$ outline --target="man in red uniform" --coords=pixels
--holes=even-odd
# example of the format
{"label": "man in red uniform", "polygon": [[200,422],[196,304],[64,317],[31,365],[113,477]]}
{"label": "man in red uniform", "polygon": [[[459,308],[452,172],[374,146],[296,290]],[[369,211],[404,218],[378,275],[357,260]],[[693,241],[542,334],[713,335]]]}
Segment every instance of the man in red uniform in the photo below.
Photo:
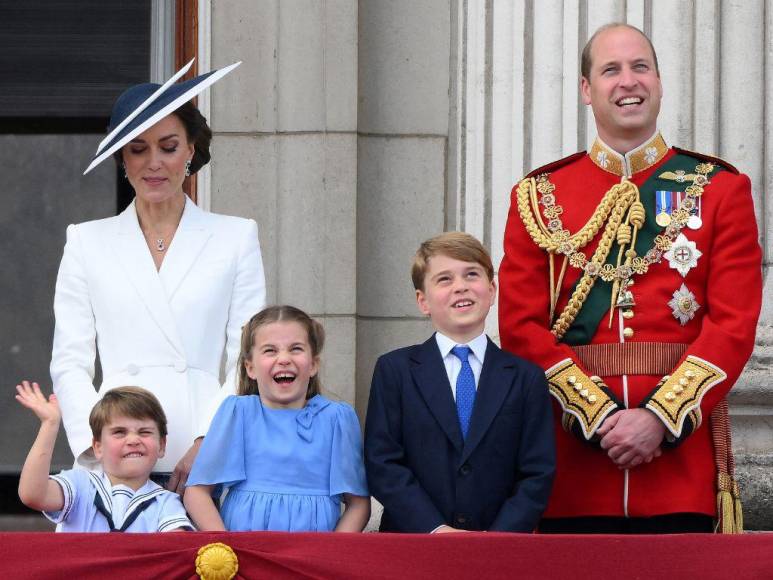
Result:
{"label": "man in red uniform", "polygon": [[732,532],[741,526],[737,489],[733,482],[725,398],[752,352],[761,299],[761,259],[749,179],[721,160],[667,146],[657,129],[662,90],[654,47],[643,33],[630,25],[612,24],[597,30],[582,53],[582,100],[593,108],[598,136],[589,153],[578,153],[532,172],[514,188],[504,241],[505,256],[500,268],[500,334],[504,348],[544,366],[555,404],[558,461],[553,493],[540,529],[547,532],[711,532],[714,518],[723,516],[722,529]]}

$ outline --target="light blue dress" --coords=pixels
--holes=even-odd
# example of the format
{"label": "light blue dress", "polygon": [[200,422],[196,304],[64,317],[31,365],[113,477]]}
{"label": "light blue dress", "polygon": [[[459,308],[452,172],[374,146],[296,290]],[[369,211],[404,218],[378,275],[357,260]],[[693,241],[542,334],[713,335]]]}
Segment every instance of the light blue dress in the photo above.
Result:
{"label": "light blue dress", "polygon": [[357,416],[349,404],[332,401],[320,395],[308,400],[304,409],[273,409],[263,406],[258,395],[229,397],[222,403],[205,438],[190,474],[187,485],[221,485],[230,488],[221,508],[221,516],[228,531],[333,531],[340,516],[341,494],[368,496],[363,461],[361,433]]}

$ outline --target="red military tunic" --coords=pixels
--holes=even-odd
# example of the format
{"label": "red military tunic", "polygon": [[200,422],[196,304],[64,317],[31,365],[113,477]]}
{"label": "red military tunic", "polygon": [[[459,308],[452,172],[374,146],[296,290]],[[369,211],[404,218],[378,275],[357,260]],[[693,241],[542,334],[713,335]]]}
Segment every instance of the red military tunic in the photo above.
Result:
{"label": "red military tunic", "polygon": [[[546,371],[556,403],[557,475],[545,517],[602,516],[644,517],[688,511],[716,516],[716,473],[709,415],[736,381],[752,351],[761,301],[761,254],[748,177],[716,160],[707,183],[695,173],[663,171],[678,153],[708,175],[712,165],[705,165],[708,158],[668,148],[658,134],[624,158],[597,140],[589,154],[577,154],[530,174],[548,174],[546,180],[556,187],[553,193],[563,227],[573,234],[585,226],[606,193],[626,175],[640,189],[650,177],[681,193],[659,192],[662,202],[655,213],[673,213],[690,182],[703,185],[693,216],[700,212],[701,226],[695,230],[683,224],[678,244],[672,239],[671,255],[649,265],[645,272],[631,275],[629,306],[615,309],[610,328],[609,301],[599,322],[586,337],[571,330],[559,341],[551,331],[549,258],[525,226],[526,206],[518,207],[518,185],[513,190],[504,243],[505,255],[500,268],[499,328],[503,348],[540,364]],[[667,427],[662,457],[629,470],[619,470],[597,443],[596,430],[610,414],[625,408],[646,407],[655,413]],[[569,264],[558,294],[554,320],[562,313],[584,270]],[[604,231],[603,225],[582,251],[590,261]],[[536,194],[530,215],[552,205]],[[558,278],[563,254],[556,253],[554,279]],[[641,192],[643,205],[654,206],[657,202]],[[611,283],[591,275],[599,289]],[[650,213],[646,227],[665,230],[654,224]]]}

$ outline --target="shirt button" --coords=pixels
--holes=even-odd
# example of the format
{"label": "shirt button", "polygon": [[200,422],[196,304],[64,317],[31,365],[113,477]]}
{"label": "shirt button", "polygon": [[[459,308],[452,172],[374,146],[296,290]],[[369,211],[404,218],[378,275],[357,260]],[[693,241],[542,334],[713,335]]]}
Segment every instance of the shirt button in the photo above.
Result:
{"label": "shirt button", "polygon": [[133,363],[131,363],[127,365],[127,369],[128,374],[134,376],[138,374],[140,370],[138,366]]}
{"label": "shirt button", "polygon": [[184,372],[187,368],[186,362],[183,360],[179,360],[174,363],[174,369],[179,373],[180,373]]}
{"label": "shirt button", "polygon": [[626,327],[623,332],[623,336],[626,338],[632,338],[634,335],[634,329],[630,327]]}

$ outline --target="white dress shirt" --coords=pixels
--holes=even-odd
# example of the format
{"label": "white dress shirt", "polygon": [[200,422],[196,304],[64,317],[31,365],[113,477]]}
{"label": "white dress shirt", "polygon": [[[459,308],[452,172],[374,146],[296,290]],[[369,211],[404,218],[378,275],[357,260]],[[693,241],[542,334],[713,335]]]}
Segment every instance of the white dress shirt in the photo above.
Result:
{"label": "white dress shirt", "polygon": [[435,337],[442,356],[454,399],[456,401],[456,382],[462,366],[460,359],[452,353],[452,349],[456,346],[468,346],[471,350],[468,360],[472,369],[475,380],[475,385],[476,391],[478,386],[488,342],[487,336],[484,332],[472,340],[465,344],[461,344],[454,341],[440,332],[436,332]]}

